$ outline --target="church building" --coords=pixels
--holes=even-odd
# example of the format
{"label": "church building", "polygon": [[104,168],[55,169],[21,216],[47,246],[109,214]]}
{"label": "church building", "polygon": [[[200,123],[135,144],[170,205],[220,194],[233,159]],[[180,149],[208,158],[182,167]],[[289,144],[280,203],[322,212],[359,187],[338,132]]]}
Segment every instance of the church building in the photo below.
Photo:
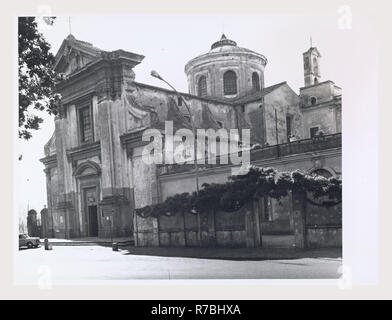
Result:
{"label": "church building", "polygon": [[[44,147],[45,157],[41,160],[45,167],[47,187],[48,223],[48,236],[58,238],[99,237],[129,237],[135,234],[133,209],[157,203],[174,194],[195,191],[195,168],[189,164],[145,164],[141,157],[146,142],[142,140],[143,132],[149,128],[163,130],[165,121],[173,121],[174,129],[191,128],[192,121],[197,129],[250,129],[251,164],[285,171],[298,169],[328,177],[341,175],[341,89],[333,81],[321,79],[321,53],[313,46],[303,53],[304,86],[297,93],[285,81],[266,87],[264,72],[268,62],[266,56],[239,46],[224,35],[210,47],[209,51],[194,58],[184,65],[188,83],[188,93],[180,93],[168,89],[137,82],[133,68],[144,61],[144,55],[122,50],[105,51],[69,35],[63,42],[56,56],[54,69],[62,78],[55,87],[62,98],[55,121],[55,131]],[[265,203],[263,232],[274,234],[291,233],[293,228],[286,204],[272,199]],[[200,186],[206,182],[224,183],[231,174],[232,165],[206,164],[199,167]],[[187,110],[187,104],[190,108],[191,116]]]}

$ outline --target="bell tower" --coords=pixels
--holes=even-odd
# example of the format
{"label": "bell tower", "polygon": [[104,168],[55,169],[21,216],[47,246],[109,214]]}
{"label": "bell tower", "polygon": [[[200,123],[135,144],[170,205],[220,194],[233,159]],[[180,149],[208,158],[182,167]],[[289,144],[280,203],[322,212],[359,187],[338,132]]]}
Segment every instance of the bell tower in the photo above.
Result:
{"label": "bell tower", "polygon": [[319,61],[321,57],[320,53],[316,47],[309,47],[311,48],[307,51],[303,53],[304,69],[304,77],[305,87],[314,85],[319,83],[321,78],[320,68],[320,64]]}

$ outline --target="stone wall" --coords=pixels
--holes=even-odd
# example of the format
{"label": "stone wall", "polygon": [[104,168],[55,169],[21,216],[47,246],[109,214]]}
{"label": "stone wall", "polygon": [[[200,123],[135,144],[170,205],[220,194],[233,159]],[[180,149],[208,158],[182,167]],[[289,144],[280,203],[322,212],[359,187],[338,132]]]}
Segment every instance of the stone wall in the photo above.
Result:
{"label": "stone wall", "polygon": [[[287,199],[290,208],[286,215],[287,219],[282,219],[275,221],[265,221],[263,217],[264,213],[262,208],[258,202],[246,205],[236,212],[203,212],[199,216],[188,213],[180,213],[171,216],[145,217],[135,216],[134,231],[135,245],[142,247],[154,246],[159,247],[243,247],[254,248],[263,246],[263,236],[278,235],[294,235],[294,243],[289,242],[289,247],[305,248],[324,247],[342,247],[341,205],[330,208],[320,208],[319,210],[308,205],[303,195],[293,195],[293,201],[290,195]],[[199,234],[199,222],[201,231]],[[309,221],[314,222],[309,225]],[[320,224],[315,224],[316,220]]]}
{"label": "stone wall", "polygon": [[[342,246],[342,205],[340,204],[330,207],[322,207],[311,204],[307,201],[305,206],[306,214],[306,243],[307,247],[338,247]],[[313,202],[319,203],[323,201],[327,201],[329,199],[320,198],[322,199],[312,199]]]}
{"label": "stone wall", "polygon": [[[135,215],[135,220],[134,237],[136,246],[183,247],[211,247],[215,246],[222,247],[255,247],[260,246],[260,237],[259,219],[255,214],[252,205],[247,205],[235,212],[215,212],[213,211],[201,213],[200,215],[188,213],[180,213],[170,216],[148,217],[143,218]],[[199,223],[201,232],[199,234]]]}
{"label": "stone wall", "polygon": [[336,226],[334,227],[307,227],[307,248],[330,247],[342,247],[342,226]]}

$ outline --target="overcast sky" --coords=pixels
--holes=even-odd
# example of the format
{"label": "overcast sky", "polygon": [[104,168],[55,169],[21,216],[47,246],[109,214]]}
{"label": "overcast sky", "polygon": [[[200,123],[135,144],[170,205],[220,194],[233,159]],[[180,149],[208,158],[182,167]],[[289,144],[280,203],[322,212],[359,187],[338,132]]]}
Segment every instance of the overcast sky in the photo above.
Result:
{"label": "overcast sky", "polygon": [[[288,15],[284,14],[252,15],[178,14],[174,15],[156,14],[118,15],[71,15],[71,31],[76,38],[88,42],[104,50],[122,49],[144,55],[144,61],[134,69],[137,81],[163,87],[165,85],[150,76],[150,70],[155,69],[179,90],[187,92],[187,85],[184,68],[187,61],[209,50],[212,43],[219,39],[223,31],[229,39],[236,41],[238,45],[263,54],[268,60],[265,72],[265,81],[266,87],[285,80],[297,94],[303,82],[302,53],[310,47],[310,36],[322,55],[320,66],[322,80],[331,80],[343,88],[343,102],[347,91],[352,89],[361,90],[370,90],[367,81],[373,74],[365,70],[376,70],[374,56],[375,42],[365,21],[358,17],[353,18],[352,29],[341,30],[338,23],[339,17],[337,10],[336,14],[322,15]],[[44,115],[45,120],[40,131],[34,132],[31,141],[17,141],[17,154],[23,154],[23,159],[15,164],[16,193],[18,215],[25,218],[27,206],[40,212],[46,202],[46,182],[43,165],[38,160],[44,156],[43,147],[53,133],[54,127],[53,118]],[[56,53],[64,39],[69,33],[69,16],[59,16],[53,26],[40,29],[52,47],[52,53]],[[353,77],[359,68],[363,71],[363,78]]]}

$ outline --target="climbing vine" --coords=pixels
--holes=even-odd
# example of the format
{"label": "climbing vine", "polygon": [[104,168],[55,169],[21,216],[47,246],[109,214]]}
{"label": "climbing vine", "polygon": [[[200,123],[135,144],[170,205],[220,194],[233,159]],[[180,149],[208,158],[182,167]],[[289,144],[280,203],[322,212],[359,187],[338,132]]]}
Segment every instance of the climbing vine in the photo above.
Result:
{"label": "climbing vine", "polygon": [[291,192],[299,192],[310,196],[314,199],[323,198],[328,200],[318,203],[306,197],[307,201],[319,206],[329,207],[337,204],[342,201],[342,183],[341,179],[333,177],[327,178],[318,175],[305,173],[299,170],[280,172],[272,168],[264,168],[251,166],[246,174],[240,175],[230,176],[228,182],[221,184],[212,183],[210,184],[204,183],[197,196],[196,192],[191,193],[181,193],[167,198],[164,202],[139,208],[135,210],[136,214],[143,217],[152,216],[156,217],[160,215],[174,215],[178,213],[188,212],[194,214],[204,212],[213,209],[228,212],[237,211],[247,203],[259,198],[267,196],[276,199],[286,196]]}

